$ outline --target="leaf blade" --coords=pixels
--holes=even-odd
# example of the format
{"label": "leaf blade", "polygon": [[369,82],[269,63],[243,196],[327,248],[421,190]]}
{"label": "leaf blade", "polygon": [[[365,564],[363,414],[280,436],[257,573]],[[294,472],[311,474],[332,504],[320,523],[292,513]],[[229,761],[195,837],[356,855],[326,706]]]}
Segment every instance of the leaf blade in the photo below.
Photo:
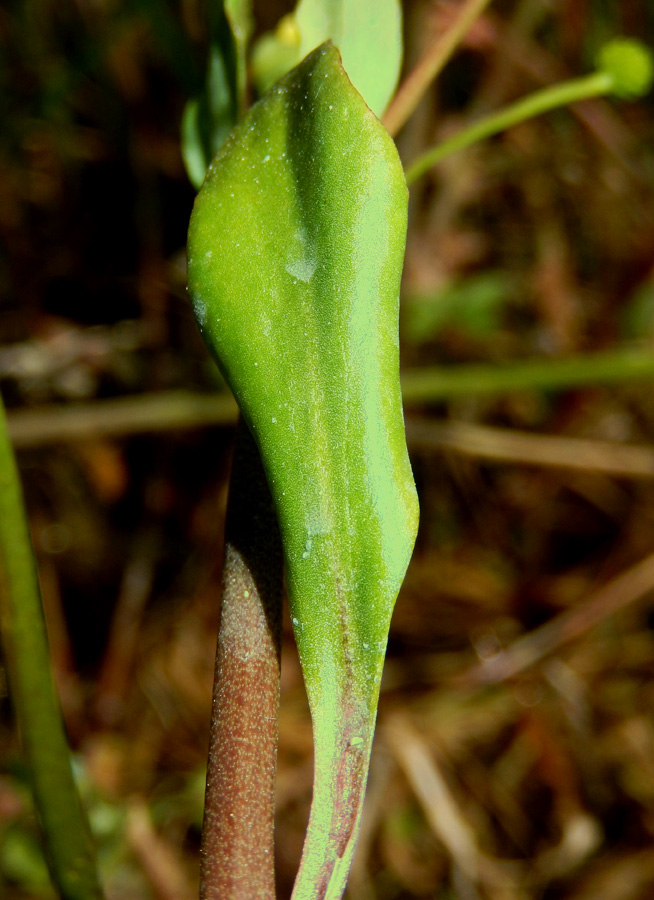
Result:
{"label": "leaf blade", "polygon": [[181,148],[184,162],[190,181],[198,190],[201,186],[207,167],[226,139],[238,119],[245,113],[247,97],[247,46],[252,30],[251,0],[225,0],[209,7],[210,18],[209,27],[211,38],[204,86],[200,95],[192,98],[186,104],[181,123]]}
{"label": "leaf blade", "polygon": [[406,230],[407,191],[396,147],[344,73],[336,49],[329,44],[317,49],[254,107],[214,161],[194,209],[189,232],[189,285],[198,321],[257,441],[278,513],[284,546],[291,612],[313,718],[316,753],[312,815],[295,897],[312,897],[320,884],[328,897],[341,895],[354,850],[391,612],[411,554],[417,526],[417,500],[406,449],[399,379],[398,302]]}
{"label": "leaf blade", "polygon": [[296,12],[296,19],[301,37],[298,57],[302,58],[324,41],[331,40],[340,50],[344,66],[352,82],[378,117],[383,113],[397,86],[402,60],[402,24],[400,2],[394,0],[300,0]]}
{"label": "leaf blade", "polygon": [[349,78],[375,114],[381,117],[395,91],[399,77],[403,57],[402,8],[399,0],[299,0],[296,9],[281,20],[276,30],[263,35],[254,46],[253,65],[255,80],[261,90],[267,90],[273,82],[322,43],[330,40],[338,47]]}

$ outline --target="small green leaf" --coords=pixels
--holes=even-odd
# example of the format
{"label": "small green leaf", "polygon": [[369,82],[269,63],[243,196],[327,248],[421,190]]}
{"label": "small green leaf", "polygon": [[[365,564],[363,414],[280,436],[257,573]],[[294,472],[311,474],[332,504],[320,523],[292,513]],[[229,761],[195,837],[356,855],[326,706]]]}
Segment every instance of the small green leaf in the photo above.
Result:
{"label": "small green leaf", "polygon": [[240,115],[244,114],[246,107],[247,83],[247,49],[253,28],[252,13],[252,0],[224,0],[224,13],[229,24],[235,48],[235,68],[237,103]]}
{"label": "small green leaf", "polygon": [[201,97],[188,101],[182,118],[181,139],[182,154],[188,175],[194,186],[199,189],[209,164],[226,139],[236,122],[236,108],[234,88],[230,84],[224,56],[218,48],[214,47],[211,52],[207,69],[206,87]]}
{"label": "small green leaf", "polygon": [[359,823],[390,617],[411,554],[417,526],[417,500],[406,449],[398,365],[398,301],[406,232],[407,190],[398,154],[390,137],[347,78],[333,45],[319,47],[252,108],[213,162],[194,208],[189,231],[189,286],[197,320],[257,442],[276,505],[284,546],[290,607],[314,722],[315,762],[314,802],[294,898],[340,897],[350,865]]}
{"label": "small green leaf", "polygon": [[260,37],[254,45],[251,59],[254,82],[260,94],[264,93],[277,81],[299,62],[300,35],[294,14],[288,14],[280,20],[274,32],[267,32]]}
{"label": "small green leaf", "polygon": [[0,836],[0,873],[26,891],[30,892],[39,897],[55,897],[55,892],[51,886],[49,874],[42,849],[34,835],[30,832],[17,826],[13,826],[4,831]]}
{"label": "small green leaf", "polygon": [[301,38],[300,59],[325,40],[331,40],[340,50],[344,66],[351,81],[377,115],[381,116],[396,88],[402,60],[402,23],[400,3],[396,0],[300,0],[295,14]]}
{"label": "small green leaf", "polygon": [[497,271],[478,273],[446,284],[430,294],[412,294],[404,300],[403,335],[410,342],[418,344],[431,340],[446,328],[453,328],[471,337],[479,339],[489,338],[500,326],[502,313],[510,296],[510,284],[504,273]]}
{"label": "small green leaf", "polygon": [[283,18],[275,33],[262,36],[255,47],[254,62],[255,76],[260,87],[266,88],[319,45],[329,39],[340,49],[344,67],[350,79],[372,110],[379,116],[383,113],[396,88],[402,61],[402,16],[400,0],[300,0],[294,14]]}
{"label": "small green leaf", "polygon": [[624,336],[630,339],[651,339],[654,335],[654,282],[650,279],[643,284],[639,286],[630,298],[621,316],[621,329]]}
{"label": "small green leaf", "polygon": [[210,29],[211,39],[205,86],[200,96],[191,99],[187,104],[182,118],[181,133],[182,154],[189,178],[196,188],[200,187],[209,164],[222,145],[238,119],[245,112],[247,89],[246,55],[247,45],[252,28],[250,0],[225,0],[225,3],[210,4]]}

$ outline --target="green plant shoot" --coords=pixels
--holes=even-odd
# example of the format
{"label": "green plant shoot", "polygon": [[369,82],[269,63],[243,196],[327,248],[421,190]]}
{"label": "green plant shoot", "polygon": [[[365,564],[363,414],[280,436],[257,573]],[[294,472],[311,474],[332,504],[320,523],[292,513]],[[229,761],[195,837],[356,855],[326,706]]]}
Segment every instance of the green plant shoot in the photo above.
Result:
{"label": "green plant shoot", "polygon": [[211,38],[205,85],[201,95],[188,101],[181,121],[181,149],[189,178],[196,188],[200,187],[210,161],[222,145],[237,120],[244,114],[247,100],[247,67],[246,52],[252,26],[250,0],[225,0],[220,3],[210,3],[208,8]]}
{"label": "green plant shoot", "polygon": [[317,49],[267,93],[238,125],[213,162],[192,213],[188,242],[189,286],[198,324],[233,392],[258,445],[276,508],[283,540],[290,608],[313,718],[315,755],[314,796],[308,832],[293,898],[341,897],[357,837],[391,612],[412,552],[418,521],[417,499],[406,447],[399,378],[398,301],[406,233],[407,188],[395,144],[344,73],[337,49],[328,43]]}
{"label": "green plant shoot", "polygon": [[26,760],[29,768],[36,809],[43,832],[47,863],[61,900],[102,900],[103,895],[98,876],[93,841],[73,776],[69,749],[52,670],[37,573],[23,499],[19,474],[7,431],[4,406],[0,397],[0,635],[3,654]]}

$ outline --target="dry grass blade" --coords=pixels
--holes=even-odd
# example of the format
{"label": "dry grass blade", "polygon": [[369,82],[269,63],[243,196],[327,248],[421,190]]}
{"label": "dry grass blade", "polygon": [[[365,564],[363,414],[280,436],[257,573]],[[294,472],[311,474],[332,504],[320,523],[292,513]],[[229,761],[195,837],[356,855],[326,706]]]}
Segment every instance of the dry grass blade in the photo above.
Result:
{"label": "dry grass blade", "polygon": [[476,666],[460,679],[460,684],[467,686],[498,683],[515,676],[568,643],[579,638],[608,617],[632,604],[654,589],[654,554],[652,554],[601,589],[582,604],[558,616],[549,622],[517,640],[506,650]]}
{"label": "dry grass blade", "polygon": [[604,900],[638,900],[651,896],[654,879],[654,857],[650,849],[634,853],[624,854],[606,861],[603,865],[596,866],[586,878],[579,889],[569,895],[569,900],[596,900],[600,897]]}
{"label": "dry grass blade", "polygon": [[466,455],[491,460],[597,472],[622,477],[650,479],[654,477],[654,450],[645,446],[633,446],[609,442],[522,432],[461,422],[436,422],[409,418],[407,422],[407,436],[410,446],[416,449],[430,450],[444,448]]}
{"label": "dry grass blade", "polygon": [[8,427],[11,440],[16,449],[38,446],[59,441],[77,440],[95,436],[119,436],[210,425],[235,425],[238,410],[230,393],[199,394],[184,390],[173,390],[93,402],[51,406],[40,409],[23,409],[12,412],[8,417]]}
{"label": "dry grass blade", "polygon": [[174,848],[161,838],[155,831],[149,811],[145,803],[135,799],[130,805],[127,814],[127,836],[129,844],[139,860],[153,888],[154,896],[160,900],[193,900],[197,893],[184,870],[181,860],[177,858]]}
{"label": "dry grass blade", "polygon": [[507,877],[496,861],[484,854],[478,846],[474,829],[467,820],[430,750],[422,738],[403,717],[396,716],[387,722],[383,730],[383,737],[406,776],[423,810],[430,827],[437,838],[444,845],[454,864],[460,885],[467,895],[476,896],[476,887],[481,881],[499,885],[507,883]]}
{"label": "dry grass blade", "polygon": [[394,99],[383,117],[383,123],[392,136],[397,134],[416,108],[427,88],[444,67],[471,26],[489,4],[491,0],[464,0],[458,16],[451,26],[426,52],[398,90]]}

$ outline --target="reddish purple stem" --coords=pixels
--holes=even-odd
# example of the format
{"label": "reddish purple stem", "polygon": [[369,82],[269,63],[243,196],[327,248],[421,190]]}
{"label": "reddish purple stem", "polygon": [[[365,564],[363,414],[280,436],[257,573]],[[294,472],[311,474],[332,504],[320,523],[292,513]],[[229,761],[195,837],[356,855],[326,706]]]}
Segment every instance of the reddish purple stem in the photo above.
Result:
{"label": "reddish purple stem", "polygon": [[221,615],[217,648],[201,857],[201,900],[272,900],[275,896],[273,832],[274,814],[274,785],[278,728],[281,619],[283,580],[282,548],[275,513],[256,445],[243,421],[238,426],[227,513]]}

